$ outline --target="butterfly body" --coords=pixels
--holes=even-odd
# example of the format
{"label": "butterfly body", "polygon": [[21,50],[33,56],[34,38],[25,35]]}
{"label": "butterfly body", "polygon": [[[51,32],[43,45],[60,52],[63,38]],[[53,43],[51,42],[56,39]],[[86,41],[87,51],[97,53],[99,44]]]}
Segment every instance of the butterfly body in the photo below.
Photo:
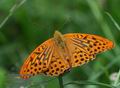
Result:
{"label": "butterfly body", "polygon": [[96,57],[96,54],[100,53],[112,48],[113,46],[113,42],[109,40],[99,36],[90,34],[86,34],[74,33],[66,34],[62,35],[60,32],[56,31],[53,38],[50,39],[46,41],[36,48],[30,55],[24,63],[20,71],[20,73],[21,77],[25,79],[30,78],[30,77],[35,75],[44,73],[45,74],[51,76],[58,76],[62,74],[66,71],[72,68],[73,67],[81,66],[81,65],[86,63],[92,60]]}
{"label": "butterfly body", "polygon": [[67,63],[68,63],[70,68],[72,67],[71,64],[71,56],[72,56],[69,49],[71,47],[67,46],[70,44],[68,44],[68,40],[65,36],[60,33],[61,32],[56,31],[54,35],[54,40],[53,38],[54,41],[52,42],[56,43],[53,45],[56,46],[56,51],[58,51],[58,53],[64,61],[64,59],[65,59]]}

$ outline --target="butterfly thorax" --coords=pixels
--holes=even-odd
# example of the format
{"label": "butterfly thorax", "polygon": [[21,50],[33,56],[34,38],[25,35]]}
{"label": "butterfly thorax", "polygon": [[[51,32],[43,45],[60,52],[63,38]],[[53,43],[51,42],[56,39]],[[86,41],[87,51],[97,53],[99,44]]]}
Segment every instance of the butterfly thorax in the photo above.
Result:
{"label": "butterfly thorax", "polygon": [[[63,59],[65,59],[70,65],[70,57],[71,59],[70,55],[69,50],[66,43],[67,40],[66,39],[60,32],[56,31],[54,35],[54,39],[53,37],[55,44],[55,45],[57,48],[58,52]],[[68,61],[68,59],[69,59],[69,60]]]}

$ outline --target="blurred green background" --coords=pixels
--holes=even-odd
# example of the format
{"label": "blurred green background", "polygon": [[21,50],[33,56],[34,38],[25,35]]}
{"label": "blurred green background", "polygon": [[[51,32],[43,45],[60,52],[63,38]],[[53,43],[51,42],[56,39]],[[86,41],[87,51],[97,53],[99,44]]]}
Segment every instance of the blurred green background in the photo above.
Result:
{"label": "blurred green background", "polygon": [[[115,48],[110,51],[108,51],[99,55],[97,55],[97,59],[84,65],[83,66],[72,69],[68,74],[64,75],[63,79],[64,83],[67,83],[73,81],[78,81],[76,82],[84,81],[88,81],[101,82],[106,84],[113,85],[114,80],[110,79],[111,75],[119,71],[120,67],[120,30],[114,24],[114,23],[106,13],[107,12],[115,19],[118,24],[120,24],[120,0],[0,0],[0,25],[6,17],[10,14],[9,19],[5,23],[0,29],[0,88],[59,88],[59,86],[58,79],[53,77],[54,78],[43,76],[44,75],[36,76],[28,80],[24,80],[20,79],[17,78],[20,68],[24,61],[31,52],[40,44],[51,37],[53,37],[54,30],[58,30],[64,34],[65,33],[71,33],[75,32],[80,33],[87,33],[100,35],[109,39],[113,40],[115,43]],[[107,87],[96,85],[81,85],[69,84],[71,85],[66,85],[65,88],[105,88]],[[9,12],[11,11],[10,10],[14,5],[18,5],[22,1],[23,1],[22,5],[14,11]]]}

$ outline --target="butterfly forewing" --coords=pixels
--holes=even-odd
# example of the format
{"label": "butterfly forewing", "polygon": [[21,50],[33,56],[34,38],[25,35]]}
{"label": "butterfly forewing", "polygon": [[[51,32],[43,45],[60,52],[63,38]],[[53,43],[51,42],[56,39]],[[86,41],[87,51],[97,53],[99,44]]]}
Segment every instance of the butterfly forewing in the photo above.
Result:
{"label": "butterfly forewing", "polygon": [[66,63],[65,59],[60,57],[60,56],[57,51],[56,53],[57,48],[54,46],[56,46],[53,40],[51,39],[48,40],[36,48],[30,55],[26,60],[23,65],[20,71],[20,74],[23,79],[26,79],[31,77],[32,76],[43,73],[50,76],[57,76],[64,73],[64,70],[65,72],[68,68],[69,70],[69,65],[70,64]]}
{"label": "butterfly forewing", "polygon": [[68,44],[72,45],[71,46],[72,51],[69,51],[72,53],[72,57],[73,61],[72,66],[73,67],[79,66],[90,61],[91,60],[92,60],[97,56],[95,55],[101,52],[105,51],[112,48],[113,47],[113,43],[110,41],[102,37],[96,35],[86,34],[82,34],[74,33],[72,34],[66,34],[64,35],[66,38],[67,39],[72,42]]}
{"label": "butterfly forewing", "polygon": [[52,49],[52,43],[50,38],[49,40],[45,42],[36,48],[29,56],[24,63],[20,71],[20,74],[22,78],[26,79],[34,75],[41,73],[43,73],[46,69],[48,61],[48,57],[49,58],[51,57],[49,56],[52,52],[51,53]]}

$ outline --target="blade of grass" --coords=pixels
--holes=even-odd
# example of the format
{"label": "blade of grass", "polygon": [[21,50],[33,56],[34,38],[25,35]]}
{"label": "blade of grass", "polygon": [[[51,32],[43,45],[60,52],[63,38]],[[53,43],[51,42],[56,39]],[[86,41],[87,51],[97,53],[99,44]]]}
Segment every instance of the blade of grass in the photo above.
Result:
{"label": "blade of grass", "polygon": [[9,13],[3,20],[0,25],[0,29],[3,30],[1,29],[8,20],[13,14],[16,10],[17,9],[23,5],[27,0],[24,0],[20,1],[22,0],[17,0],[15,4],[13,5],[9,11]]}
{"label": "blade of grass", "polygon": [[110,13],[106,12],[105,12],[114,24],[119,31],[120,31],[120,27],[113,17],[112,17]]}
{"label": "blade of grass", "polygon": [[[118,30],[120,31],[120,27],[113,17],[112,17],[110,13],[106,12],[105,12],[109,17]],[[119,46],[118,44],[117,47]]]}
{"label": "blade of grass", "polygon": [[64,86],[70,85],[70,84],[83,85],[94,85],[103,86],[109,88],[117,88],[113,86],[108,84],[97,82],[92,82],[88,81],[84,82],[80,81],[81,82],[76,81],[72,81],[72,82],[65,83]]}
{"label": "blade of grass", "polygon": [[[112,32],[111,32],[110,28],[107,23],[104,19],[103,15],[102,14],[102,10],[99,5],[97,1],[98,0],[94,0],[90,1],[92,0],[87,0],[89,6],[95,18],[98,22],[100,24],[101,28],[105,35],[105,36],[109,38],[115,42],[115,39]],[[117,56],[119,53],[120,48],[118,47],[113,50]]]}
{"label": "blade of grass", "polygon": [[114,65],[120,61],[120,55],[116,56],[118,57],[113,57],[115,58],[112,62],[111,61],[109,65],[108,63],[108,65],[104,67],[104,70],[102,70],[98,73],[95,74],[97,75],[95,75],[90,79],[94,80],[98,78],[103,74],[105,69],[107,69],[105,70],[109,69]]}
{"label": "blade of grass", "polygon": [[[42,76],[43,78],[42,79],[44,80],[38,79],[40,80],[37,80],[34,78],[26,80],[22,80],[24,79],[20,78],[20,75],[18,74],[7,74],[7,79],[8,77],[6,84],[6,85],[10,86],[8,85],[21,84],[24,86],[26,87],[24,88],[37,88],[35,87],[40,88],[42,86],[43,86],[49,83],[49,82],[53,82],[53,81],[57,80],[56,77],[50,77]],[[36,78],[37,78],[37,77],[36,76]],[[38,76],[38,78],[39,78],[39,77]],[[41,78],[41,77],[40,76],[40,78]]]}
{"label": "blade of grass", "polygon": [[105,21],[102,15],[101,8],[99,6],[98,2],[95,0],[89,1],[91,0],[87,0],[88,4],[89,5],[92,12],[96,20],[97,20],[101,27],[103,32],[105,33],[106,37],[110,38],[110,39],[114,40],[114,38],[111,32],[109,27]]}

